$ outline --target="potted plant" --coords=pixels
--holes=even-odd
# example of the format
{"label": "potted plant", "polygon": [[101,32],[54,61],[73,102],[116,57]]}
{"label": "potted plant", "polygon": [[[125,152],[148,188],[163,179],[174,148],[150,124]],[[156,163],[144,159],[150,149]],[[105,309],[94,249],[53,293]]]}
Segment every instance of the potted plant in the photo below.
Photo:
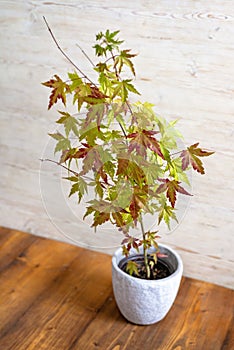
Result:
{"label": "potted plant", "polygon": [[[183,149],[177,149],[179,134],[174,128],[174,123],[169,123],[157,115],[149,102],[131,102],[129,94],[140,95],[133,83],[135,72],[133,59],[136,55],[128,49],[122,49],[123,41],[118,38],[119,31],[108,31],[97,33],[94,47],[98,62],[94,64],[86,54],[97,76],[95,81],[88,76],[75,64],[71,60],[59,46],[48,24],[45,20],[50,33],[58,48],[73,66],[74,70],[68,73],[68,78],[62,79],[58,74],[42,84],[51,89],[48,110],[60,100],[66,108],[68,99],[70,104],[77,106],[77,114],[70,114],[67,108],[58,111],[59,117],[56,122],[65,131],[49,134],[56,141],[55,154],[59,154],[59,160],[50,160],[66,169],[67,173],[66,180],[71,182],[70,196],[77,195],[79,203],[88,192],[90,199],[85,205],[84,219],[91,214],[93,219],[92,226],[95,230],[109,222],[123,234],[122,244],[112,258],[113,288],[116,300],[120,310],[127,320],[137,324],[149,324],[157,322],[166,315],[176,296],[179,286],[183,268],[182,262],[179,256],[173,249],[158,243],[159,230],[145,230],[145,220],[150,216],[157,217],[158,226],[164,221],[169,228],[171,220],[177,220],[176,215],[177,194],[184,196],[191,196],[185,187],[189,182],[186,172],[191,168],[204,175],[204,168],[200,158],[208,156],[213,153],[201,149],[197,143]],[[140,231],[140,237],[132,233],[137,227]]]}

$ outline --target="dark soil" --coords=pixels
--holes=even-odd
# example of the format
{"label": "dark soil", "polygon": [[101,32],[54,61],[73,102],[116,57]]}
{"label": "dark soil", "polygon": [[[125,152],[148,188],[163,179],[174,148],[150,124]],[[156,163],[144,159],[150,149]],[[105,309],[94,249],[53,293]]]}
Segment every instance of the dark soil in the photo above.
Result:
{"label": "dark soil", "polygon": [[[157,264],[153,263],[155,264],[151,267],[151,273],[150,280],[156,280],[165,278],[169,276],[174,272],[171,266],[167,265],[166,260],[166,258],[162,259],[158,258]],[[144,259],[143,255],[137,255],[135,256],[130,256],[129,258],[125,258],[121,260],[119,264],[119,268],[123,270],[124,272],[128,273],[126,270],[127,263],[129,259],[130,259],[137,263],[138,267],[138,271],[139,275],[134,274],[131,276],[142,279],[147,279],[146,273],[146,269],[144,263]],[[155,262],[154,261],[150,256],[148,257],[149,261]]]}

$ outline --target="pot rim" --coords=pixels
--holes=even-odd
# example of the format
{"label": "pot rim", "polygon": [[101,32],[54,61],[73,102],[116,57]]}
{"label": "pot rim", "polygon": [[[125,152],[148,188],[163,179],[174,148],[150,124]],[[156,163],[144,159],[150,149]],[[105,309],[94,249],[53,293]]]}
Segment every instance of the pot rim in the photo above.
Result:
{"label": "pot rim", "polygon": [[[122,274],[124,277],[134,281],[137,283],[152,284],[152,283],[157,284],[161,283],[161,284],[165,283],[169,280],[176,277],[178,275],[182,274],[183,270],[183,264],[182,260],[180,256],[174,249],[164,244],[161,243],[157,245],[170,251],[176,258],[178,265],[175,271],[169,276],[161,279],[155,280],[150,280],[137,278],[130,275],[125,272],[120,268],[119,268],[118,264],[121,259],[118,259],[124,257],[122,254],[122,248],[120,247],[116,250],[112,258],[112,265],[118,273]],[[133,255],[135,251],[137,256],[138,252],[136,250],[130,250],[132,251],[131,255]]]}

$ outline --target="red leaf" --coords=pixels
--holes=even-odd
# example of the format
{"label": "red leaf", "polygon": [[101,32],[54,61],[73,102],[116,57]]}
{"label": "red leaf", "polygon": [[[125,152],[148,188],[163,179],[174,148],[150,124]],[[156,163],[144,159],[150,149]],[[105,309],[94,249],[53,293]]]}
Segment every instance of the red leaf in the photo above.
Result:
{"label": "red leaf", "polygon": [[164,179],[160,179],[158,180],[164,182],[163,184],[159,185],[158,189],[156,191],[157,194],[161,193],[165,191],[166,191],[166,195],[170,202],[172,207],[174,208],[175,207],[176,197],[176,192],[178,192],[185,195],[190,195],[191,197],[191,194],[185,190],[182,186],[178,185],[181,183],[175,180]]}
{"label": "red leaf", "polygon": [[140,208],[136,200],[136,197],[133,195],[131,203],[129,207],[130,212],[133,219],[135,222],[138,219]]}
{"label": "red leaf", "polygon": [[203,157],[208,156],[213,154],[215,152],[209,152],[205,151],[200,148],[198,148],[199,143],[196,143],[192,145],[185,150],[181,152],[180,156],[182,159],[182,170],[186,170],[190,163],[193,168],[193,169],[202,174],[204,174],[205,173],[202,161],[197,157]]}
{"label": "red leaf", "polygon": [[92,226],[93,227],[97,227],[95,226],[101,225],[110,219],[110,213],[106,212],[95,212],[94,216],[94,220]]}
{"label": "red leaf", "polygon": [[41,84],[43,85],[52,88],[52,90],[49,101],[48,109],[49,109],[56,103],[58,99],[61,99],[64,105],[66,106],[66,93],[70,93],[70,89],[69,85],[64,82],[60,79],[58,75],[54,75],[55,79],[52,79],[44,83]]}
{"label": "red leaf", "polygon": [[124,158],[118,158],[118,166],[116,175],[123,175],[121,174],[125,175],[127,174],[127,170],[129,165],[129,160]]}
{"label": "red leaf", "polygon": [[121,175],[127,178],[133,179],[136,184],[141,184],[145,182],[146,184],[146,177],[144,172],[140,166],[135,162],[125,158],[118,158],[118,166],[116,176]]}
{"label": "red leaf", "polygon": [[144,188],[140,189],[139,187],[135,187],[134,189],[134,193],[133,193],[131,202],[129,207],[130,213],[134,221],[136,222],[139,216],[140,211],[142,208],[145,212],[149,212],[149,209],[147,204],[148,200],[148,188],[146,185]]}
{"label": "red leaf", "polygon": [[162,153],[160,148],[160,144],[158,142],[155,137],[151,136],[156,134],[158,132],[154,131],[152,131],[142,130],[137,132],[129,134],[127,137],[132,139],[131,140],[129,146],[129,152],[136,150],[136,153],[144,157],[146,157],[146,152],[147,148],[159,155],[160,157],[164,159],[164,157]]}

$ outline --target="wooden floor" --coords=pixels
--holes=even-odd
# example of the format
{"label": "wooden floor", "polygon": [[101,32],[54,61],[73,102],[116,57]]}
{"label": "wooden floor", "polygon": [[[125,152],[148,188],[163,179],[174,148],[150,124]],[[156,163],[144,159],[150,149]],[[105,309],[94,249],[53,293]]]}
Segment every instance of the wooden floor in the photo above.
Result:
{"label": "wooden floor", "polygon": [[101,350],[185,350],[225,350],[234,350],[234,291],[207,283],[184,277],[175,303],[171,310],[164,320],[157,324],[149,326],[137,326],[129,323],[120,315],[113,297],[111,281],[111,257],[106,255],[79,248],[75,246],[37,237],[24,233],[0,227],[0,350],[7,350],[87,350],[92,349]]}

